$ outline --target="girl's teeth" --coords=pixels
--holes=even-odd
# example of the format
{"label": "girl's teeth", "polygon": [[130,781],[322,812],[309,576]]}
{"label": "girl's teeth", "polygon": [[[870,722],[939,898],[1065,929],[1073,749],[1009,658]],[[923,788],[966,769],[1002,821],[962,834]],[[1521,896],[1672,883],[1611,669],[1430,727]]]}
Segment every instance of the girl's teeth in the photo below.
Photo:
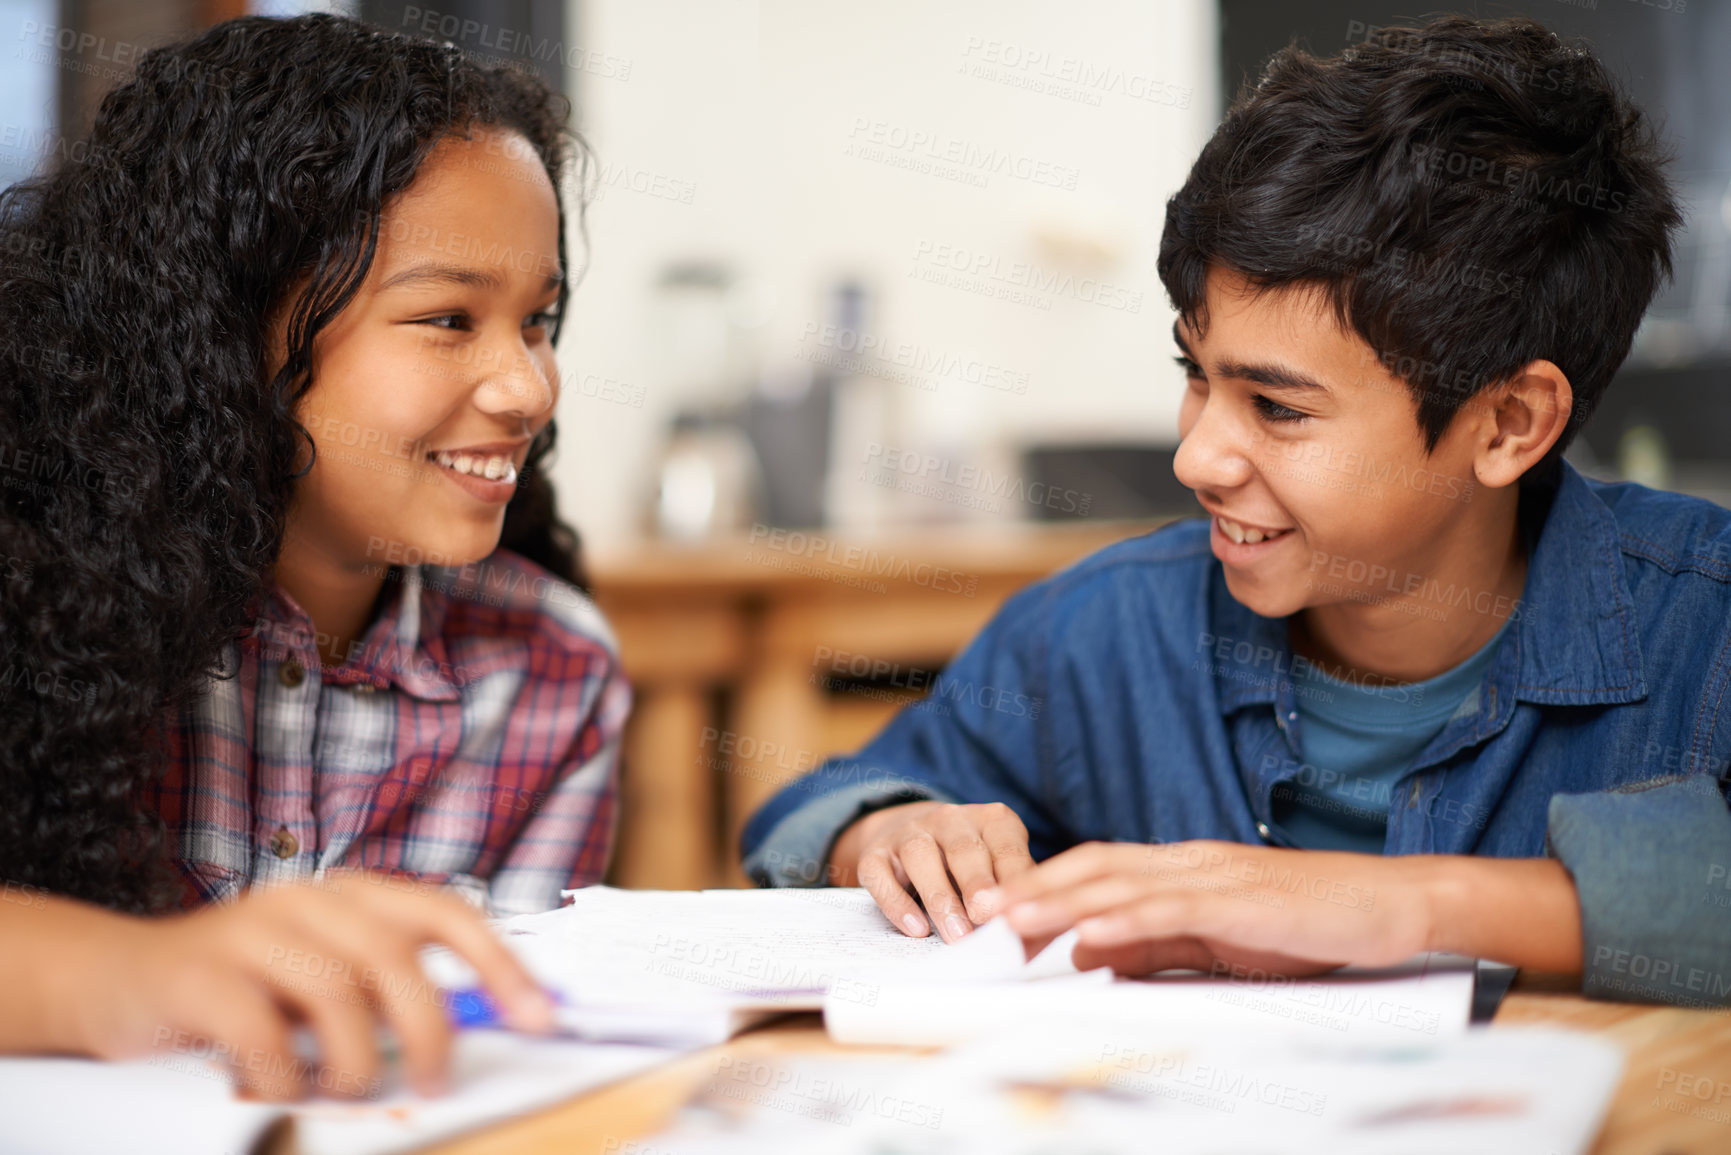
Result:
{"label": "girl's teeth", "polygon": [[464,454],[454,456],[447,452],[441,451],[430,455],[437,464],[455,471],[490,480],[503,481],[514,484],[518,476],[514,463],[506,456],[483,457]]}

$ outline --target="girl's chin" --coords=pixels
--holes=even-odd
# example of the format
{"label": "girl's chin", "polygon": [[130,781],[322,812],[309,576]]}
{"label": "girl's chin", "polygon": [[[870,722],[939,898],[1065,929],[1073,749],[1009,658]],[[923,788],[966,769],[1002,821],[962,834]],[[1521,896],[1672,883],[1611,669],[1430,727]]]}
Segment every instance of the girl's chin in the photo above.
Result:
{"label": "girl's chin", "polygon": [[[498,526],[494,526],[491,533],[484,532],[468,535],[441,534],[414,539],[416,544],[403,544],[408,538],[390,538],[390,548],[378,559],[393,565],[424,565],[442,567],[459,567],[480,562],[495,552],[499,544]],[[381,551],[374,550],[374,556],[378,558]]]}

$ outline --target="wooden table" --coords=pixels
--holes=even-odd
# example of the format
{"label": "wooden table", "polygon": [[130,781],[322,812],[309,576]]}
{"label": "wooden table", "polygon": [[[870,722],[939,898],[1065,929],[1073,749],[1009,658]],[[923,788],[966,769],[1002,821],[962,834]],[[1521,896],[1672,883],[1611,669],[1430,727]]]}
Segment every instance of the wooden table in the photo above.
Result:
{"label": "wooden table", "polygon": [[[832,754],[857,748],[903,704],[920,696],[932,672],[945,666],[1011,594],[1089,553],[1162,524],[1163,520],[961,525],[901,530],[878,536],[758,528],[735,537],[693,547],[653,543],[588,558],[597,601],[616,632],[636,701],[625,741],[620,836],[610,883],[630,888],[673,889],[749,885],[735,860],[738,835],[749,815],[778,788]],[[849,692],[833,692],[831,676],[856,671],[869,675]]]}
{"label": "wooden table", "polygon": [[[1563,980],[1523,975],[1499,1009],[1492,1026],[1546,1024],[1599,1032],[1624,1048],[1628,1057],[1625,1074],[1593,1151],[1594,1155],[1709,1155],[1731,1151],[1731,1011],[1711,1011],[1600,1002],[1569,994]],[[688,1095],[716,1071],[719,1062],[790,1054],[919,1053],[912,1049],[843,1047],[829,1041],[816,1015],[793,1016],[557,1107],[430,1149],[430,1155],[494,1155],[506,1151],[531,1155],[632,1155],[634,1140],[653,1152],[652,1135],[667,1124]]]}

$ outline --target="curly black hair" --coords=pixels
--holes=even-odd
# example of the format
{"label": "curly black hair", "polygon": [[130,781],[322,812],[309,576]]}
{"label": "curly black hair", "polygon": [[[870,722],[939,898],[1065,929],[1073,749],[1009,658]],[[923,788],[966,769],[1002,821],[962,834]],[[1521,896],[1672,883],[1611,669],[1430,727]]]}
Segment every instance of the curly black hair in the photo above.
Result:
{"label": "curly black hair", "polygon": [[1536,359],[1549,359],[1568,374],[1575,399],[1568,426],[1538,468],[1551,471],[1629,351],[1638,323],[1671,265],[1671,237],[1683,220],[1663,167],[1667,156],[1652,126],[1592,53],[1523,16],[1491,21],[1449,15],[1416,27],[1392,27],[1332,58],[1316,58],[1292,44],[1272,56],[1258,84],[1242,91],[1167,207],[1157,269],[1174,305],[1193,326],[1206,328],[1205,286],[1210,265],[1229,267],[1261,289],[1301,284],[1322,289],[1343,327],[1357,332],[1414,397],[1428,452],[1470,397]]}
{"label": "curly black hair", "polygon": [[[0,877],[135,913],[164,909],[178,897],[159,819],[140,804],[141,789],[164,769],[163,724],[218,671],[225,646],[248,633],[282,545],[300,441],[314,442],[294,411],[310,385],[313,341],[355,295],[375,258],[384,203],[405,190],[440,137],[478,125],[519,131],[536,150],[556,189],[573,163],[586,189],[591,153],[569,124],[570,102],[525,71],[474,64],[453,46],[379,31],[349,18],[320,13],[291,19],[240,17],[141,56],[135,76],[103,98],[87,141],[53,168],[0,194],[0,597]],[[531,449],[500,543],[582,587],[577,536],[558,516],[542,465],[557,436],[550,421]],[[275,316],[287,316],[286,362],[269,374],[266,330]],[[563,265],[567,233],[562,207],[558,241]]]}

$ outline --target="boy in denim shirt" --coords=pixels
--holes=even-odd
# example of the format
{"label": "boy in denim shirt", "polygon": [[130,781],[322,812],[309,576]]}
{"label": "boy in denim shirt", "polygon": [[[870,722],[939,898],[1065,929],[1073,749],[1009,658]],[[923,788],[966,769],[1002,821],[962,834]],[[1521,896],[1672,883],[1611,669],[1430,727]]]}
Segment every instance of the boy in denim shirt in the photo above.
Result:
{"label": "boy in denim shirt", "polygon": [[1724,796],[1731,729],[1731,512],[1685,496],[1587,481],[1560,457],[1612,378],[1662,277],[1680,218],[1652,132],[1595,59],[1524,18],[1487,23],[1451,16],[1321,60],[1288,48],[1227,115],[1168,208],[1158,270],[1180,315],[1173,332],[1187,383],[1175,470],[1209,514],[1112,547],[1015,596],[932,688],[854,757],[834,759],[771,799],[744,832],[746,869],[763,885],[863,884],[906,933],[955,939],[1000,911],[1032,943],[1078,928],[1077,964],[1131,972],[1252,965],[1295,974],[1443,949],[1581,976],[1588,993],[1701,1005],[1731,1003],[1731,819]]}

